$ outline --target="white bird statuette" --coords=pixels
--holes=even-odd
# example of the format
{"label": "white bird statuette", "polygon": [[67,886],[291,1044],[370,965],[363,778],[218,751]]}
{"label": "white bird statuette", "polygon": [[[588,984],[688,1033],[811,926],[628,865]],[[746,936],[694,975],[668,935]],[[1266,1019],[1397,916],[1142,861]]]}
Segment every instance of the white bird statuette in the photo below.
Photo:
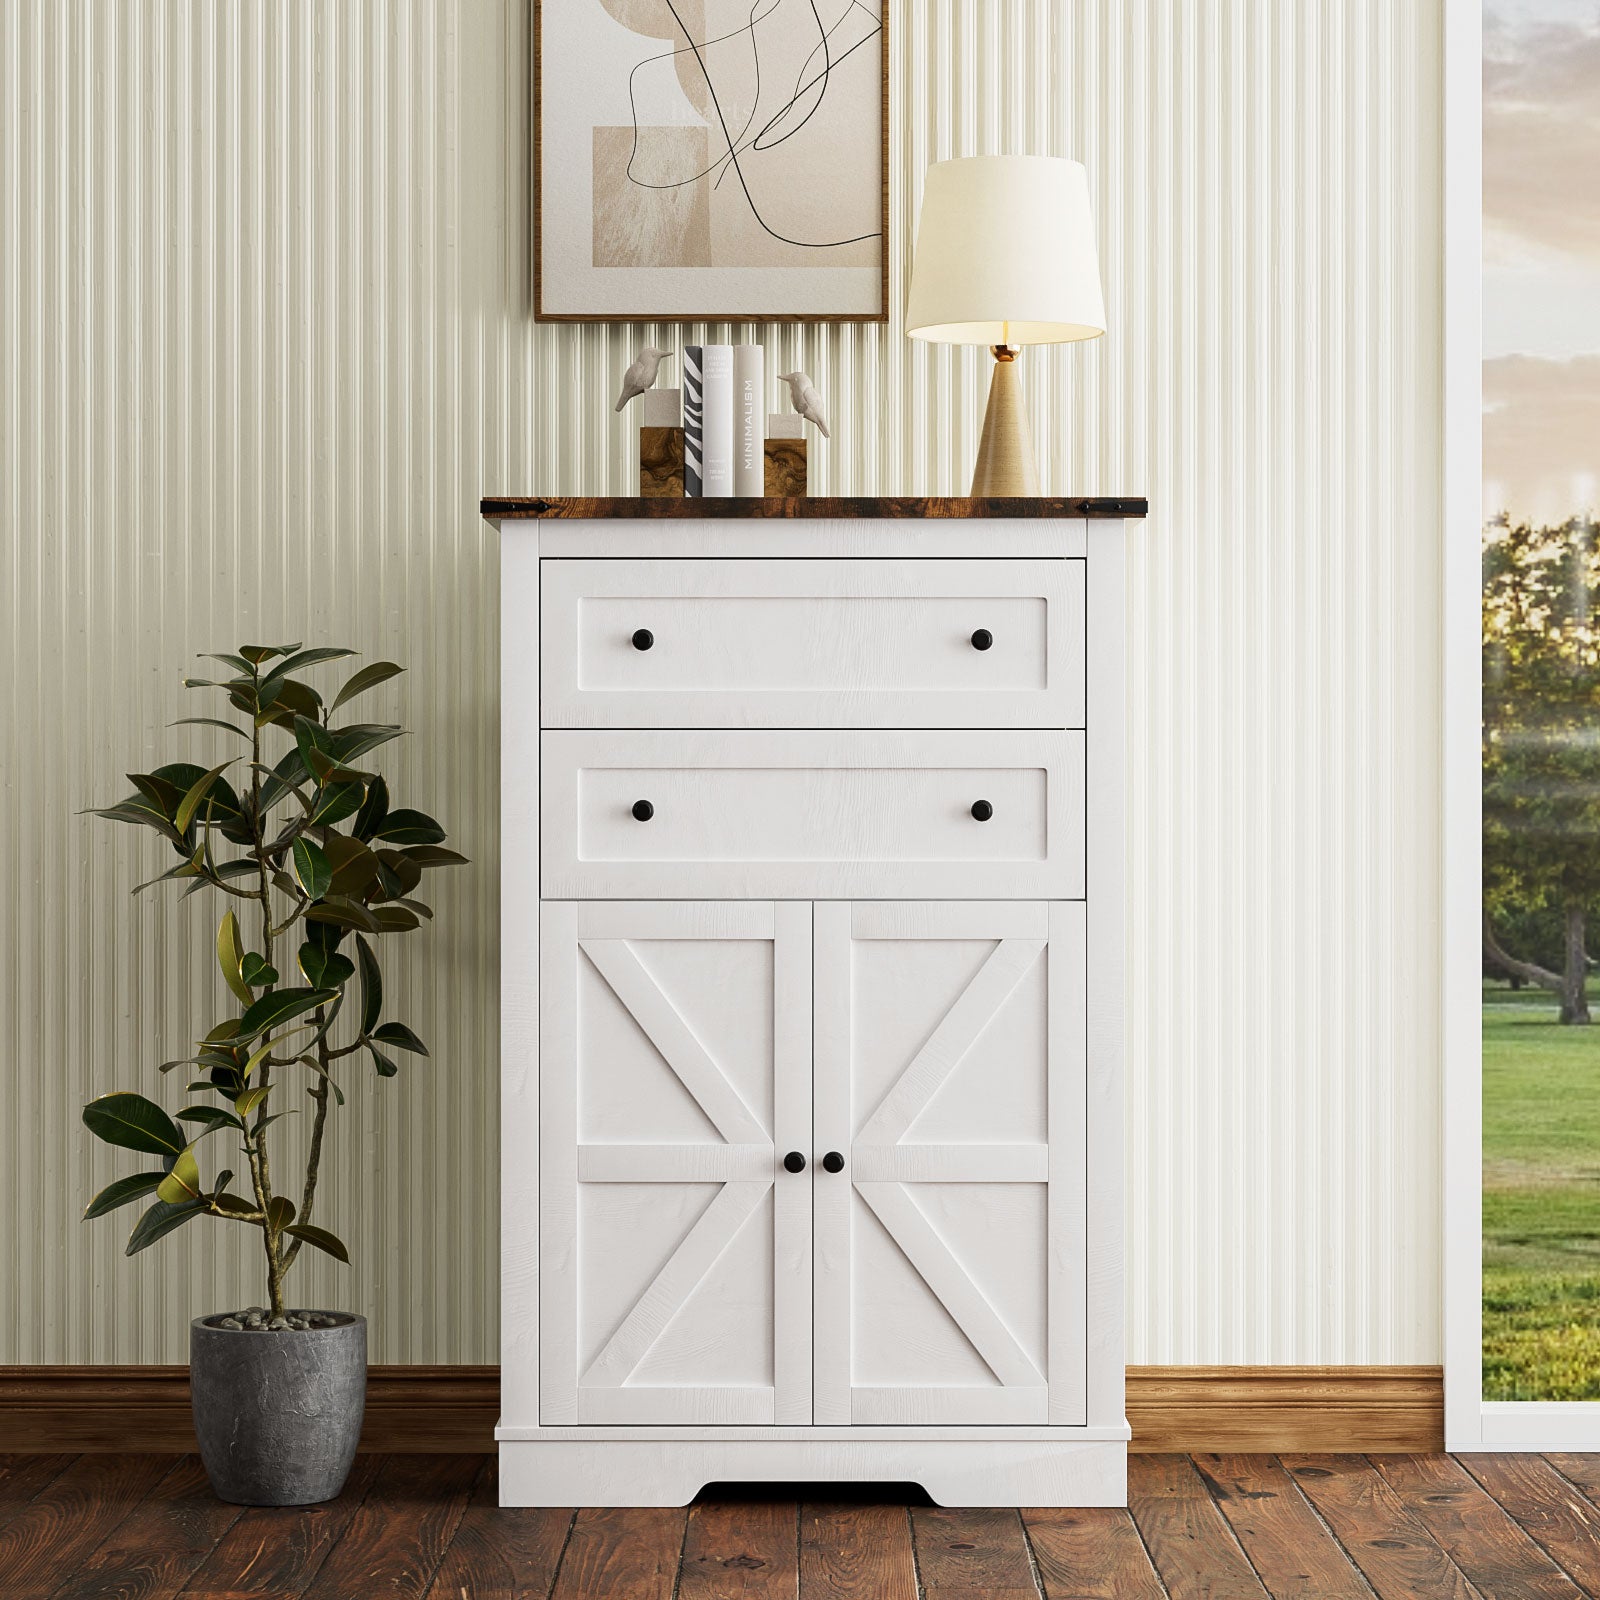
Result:
{"label": "white bird statuette", "polygon": [[797,370],[791,373],[779,375],[781,380],[788,384],[794,408],[802,417],[812,422],[825,438],[831,438],[819,394],[806,373]]}
{"label": "white bird statuette", "polygon": [[621,391],[614,409],[620,413],[627,403],[651,387],[656,379],[660,362],[670,352],[647,345],[626,370],[623,376]]}

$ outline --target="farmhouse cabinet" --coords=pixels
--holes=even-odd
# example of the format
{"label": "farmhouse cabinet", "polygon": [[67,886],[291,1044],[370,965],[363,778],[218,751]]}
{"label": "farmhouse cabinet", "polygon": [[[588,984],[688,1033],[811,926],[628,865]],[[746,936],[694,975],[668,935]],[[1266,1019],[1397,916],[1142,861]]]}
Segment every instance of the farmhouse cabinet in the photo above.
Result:
{"label": "farmhouse cabinet", "polygon": [[485,501],[502,537],[503,1187],[502,1500],[508,1504],[679,1504],[712,1481],[916,1480],[943,1504],[1118,1504],[1124,1499],[1120,1186],[1122,538],[1138,501],[530,501]]}

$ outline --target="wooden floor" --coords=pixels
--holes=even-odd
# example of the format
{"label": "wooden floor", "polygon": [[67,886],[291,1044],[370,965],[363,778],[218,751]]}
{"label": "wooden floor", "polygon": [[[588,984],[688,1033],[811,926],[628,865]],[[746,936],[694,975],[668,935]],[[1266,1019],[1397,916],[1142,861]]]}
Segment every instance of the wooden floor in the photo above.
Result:
{"label": "wooden floor", "polygon": [[1565,1600],[1600,1595],[1600,1456],[1134,1456],[1130,1463],[1130,1511],[948,1510],[923,1505],[918,1493],[823,1500],[709,1496],[689,1510],[499,1510],[492,1459],[479,1456],[362,1456],[341,1499],[309,1510],[241,1510],[213,1500],[196,1458],[150,1455],[0,1456],[0,1594],[7,1600],[244,1596],[354,1600],[403,1595],[443,1600],[588,1600],[846,1600],[1243,1600],[1357,1600],[1481,1596],[1485,1600]]}

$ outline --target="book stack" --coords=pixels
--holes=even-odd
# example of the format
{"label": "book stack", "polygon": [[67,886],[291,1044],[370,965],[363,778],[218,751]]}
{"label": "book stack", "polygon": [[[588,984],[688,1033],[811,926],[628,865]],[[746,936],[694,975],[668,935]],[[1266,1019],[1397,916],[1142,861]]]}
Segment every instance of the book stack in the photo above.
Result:
{"label": "book stack", "polygon": [[689,497],[762,496],[765,492],[764,352],[760,345],[685,345],[683,364],[684,494]]}

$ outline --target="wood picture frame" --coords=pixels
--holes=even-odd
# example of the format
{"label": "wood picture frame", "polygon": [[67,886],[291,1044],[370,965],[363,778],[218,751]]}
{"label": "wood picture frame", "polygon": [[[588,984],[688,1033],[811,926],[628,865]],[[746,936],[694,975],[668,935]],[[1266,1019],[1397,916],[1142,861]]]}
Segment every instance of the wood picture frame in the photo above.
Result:
{"label": "wood picture frame", "polygon": [[[632,285],[590,277],[587,287],[572,281],[586,269],[577,264],[573,242],[586,224],[592,246],[595,233],[593,142],[603,125],[588,128],[591,144],[587,221],[561,231],[546,225],[544,168],[547,156],[561,156],[564,174],[576,174],[583,164],[573,159],[574,134],[557,143],[551,136],[545,90],[548,81],[563,82],[561,63],[553,58],[563,41],[546,39],[547,19],[557,16],[568,30],[587,7],[600,8],[600,0],[533,0],[533,132],[532,193],[534,313],[536,322],[640,322],[783,321],[807,323],[888,322],[889,138],[889,33],[887,0],[876,0],[878,157],[873,182],[877,205],[877,262],[826,268],[826,282],[812,268],[771,262],[707,264],[703,270],[721,280],[691,294],[682,279],[701,268],[645,261],[622,268],[636,276],[670,269],[678,283],[657,282],[655,295],[631,298]],[[640,129],[634,86],[637,64],[629,74],[628,98],[634,122],[627,172],[630,177]],[[648,249],[649,224],[641,220],[636,228],[625,229],[624,253]],[[732,166],[755,218],[768,234],[735,158]],[[714,188],[712,176],[729,163],[714,156],[703,174],[707,192]],[[784,0],[774,0],[751,27],[774,17]],[[870,37],[854,41],[846,55],[870,49]],[[617,32],[621,26],[602,14],[602,24]],[[696,61],[706,71],[698,46],[691,42]],[[857,244],[874,235],[860,235],[840,243]],[[746,149],[738,135],[731,141],[736,152]],[[591,255],[588,274],[609,270],[594,266]],[[569,204],[563,215],[584,215]],[[604,132],[621,135],[621,127],[605,127]],[[798,95],[783,110],[800,104]],[[751,284],[757,274],[768,282]],[[709,217],[709,193],[703,208]]]}

